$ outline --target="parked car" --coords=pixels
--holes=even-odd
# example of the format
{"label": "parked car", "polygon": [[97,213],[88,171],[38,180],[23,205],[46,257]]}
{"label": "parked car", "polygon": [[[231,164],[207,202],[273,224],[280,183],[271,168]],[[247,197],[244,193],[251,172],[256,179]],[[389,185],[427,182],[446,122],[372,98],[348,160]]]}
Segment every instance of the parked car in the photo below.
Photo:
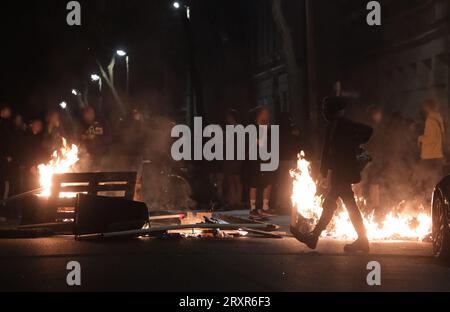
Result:
{"label": "parked car", "polygon": [[439,259],[447,261],[450,260],[450,176],[446,176],[436,187],[433,195],[432,208],[432,226],[433,248],[434,255]]}

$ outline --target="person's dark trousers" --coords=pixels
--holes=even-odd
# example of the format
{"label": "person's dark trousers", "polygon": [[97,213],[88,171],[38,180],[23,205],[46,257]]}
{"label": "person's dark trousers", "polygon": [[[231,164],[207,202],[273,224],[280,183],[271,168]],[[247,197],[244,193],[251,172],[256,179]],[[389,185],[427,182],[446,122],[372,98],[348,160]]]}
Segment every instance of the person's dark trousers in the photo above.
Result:
{"label": "person's dark trousers", "polygon": [[352,189],[352,184],[344,181],[341,181],[337,178],[331,178],[330,188],[323,205],[323,213],[313,233],[318,236],[325,230],[331,221],[337,209],[337,201],[340,197],[344,203],[349,215],[351,221],[357,233],[359,238],[365,239],[367,236],[363,220],[363,218],[355,200],[354,193]]}

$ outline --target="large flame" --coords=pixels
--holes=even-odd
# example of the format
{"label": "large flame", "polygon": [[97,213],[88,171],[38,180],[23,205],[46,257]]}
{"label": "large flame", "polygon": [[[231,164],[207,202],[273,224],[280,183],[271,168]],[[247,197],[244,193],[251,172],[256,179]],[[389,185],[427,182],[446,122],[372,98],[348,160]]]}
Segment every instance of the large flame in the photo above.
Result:
{"label": "large flame", "polygon": [[[48,197],[51,195],[52,179],[54,174],[70,173],[73,169],[73,166],[79,161],[78,154],[78,147],[75,145],[68,146],[65,137],[62,140],[62,147],[58,150],[54,151],[48,164],[42,164],[38,166],[39,174],[39,179],[40,185],[43,190],[40,194],[40,196]],[[71,194],[64,194],[64,197],[71,197]]]}
{"label": "large flame", "polygon": [[[365,217],[365,224],[369,240],[388,240],[399,239],[422,240],[431,232],[432,219],[429,214],[422,212],[418,212],[414,214],[406,213],[397,214],[393,213],[388,214],[383,221],[376,222],[374,216]],[[323,200],[322,196],[317,195],[317,183],[312,179],[310,164],[305,158],[303,151],[299,156],[296,169],[291,171],[291,175],[293,179],[293,186],[292,203],[298,213],[305,221],[311,225],[316,224],[321,215],[322,211],[321,205]],[[339,239],[356,239],[357,235],[353,227],[345,209],[342,209],[336,216],[324,235]]]}

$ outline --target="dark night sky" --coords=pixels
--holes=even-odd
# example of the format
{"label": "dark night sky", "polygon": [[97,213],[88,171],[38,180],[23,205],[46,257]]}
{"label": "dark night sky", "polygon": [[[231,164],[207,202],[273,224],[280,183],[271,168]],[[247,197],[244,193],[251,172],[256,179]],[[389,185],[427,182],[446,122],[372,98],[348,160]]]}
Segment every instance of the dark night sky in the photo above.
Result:
{"label": "dark night sky", "polygon": [[[171,7],[171,0],[89,0],[79,1],[82,6],[82,27],[71,27],[66,24],[66,0],[33,0],[25,2],[0,1],[0,12],[1,52],[0,59],[0,102],[7,102],[18,109],[33,113],[55,105],[62,100],[70,101],[70,89],[75,88],[82,90],[89,81],[89,74],[98,70],[94,60],[98,59],[107,66],[114,50],[124,48],[130,53],[133,93],[137,98],[164,99],[170,102],[179,102],[183,100],[184,84],[184,73],[186,69],[186,40],[181,17]],[[246,5],[236,0],[226,1],[222,0],[202,1],[193,0],[192,21],[199,68],[211,68],[221,69],[220,64],[215,64],[216,58],[220,63],[230,57],[242,58],[246,54],[245,19]],[[117,64],[118,85],[123,76],[124,64]],[[203,76],[220,75],[224,74],[210,71]],[[150,97],[150,93],[159,95]]]}

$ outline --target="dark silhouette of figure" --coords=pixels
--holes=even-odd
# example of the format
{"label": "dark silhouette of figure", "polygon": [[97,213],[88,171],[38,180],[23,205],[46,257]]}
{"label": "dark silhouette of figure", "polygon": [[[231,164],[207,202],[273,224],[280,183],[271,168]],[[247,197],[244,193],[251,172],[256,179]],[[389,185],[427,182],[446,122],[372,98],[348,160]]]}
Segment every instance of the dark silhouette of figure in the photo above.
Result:
{"label": "dark silhouette of figure", "polygon": [[45,149],[43,145],[43,121],[37,118],[33,118],[30,124],[29,129],[26,135],[24,140],[25,140],[24,150],[23,165],[25,169],[25,175],[24,179],[25,191],[33,190],[39,187],[39,176],[38,165],[45,163],[49,160],[50,155],[47,154]]}
{"label": "dark silhouette of figure", "polygon": [[91,161],[91,170],[98,170],[101,168],[102,162],[108,150],[108,146],[111,142],[109,130],[105,123],[98,119],[96,115],[95,110],[91,107],[85,107],[82,113],[83,124],[80,139],[82,146],[88,155]]}
{"label": "dark silhouette of figure", "polygon": [[45,129],[43,133],[43,144],[46,151],[49,156],[55,151],[59,149],[63,144],[63,139],[67,138],[61,122],[61,117],[58,111],[53,110],[47,113],[45,117]]}
{"label": "dark silhouette of figure", "polygon": [[352,223],[358,235],[358,240],[351,244],[345,246],[344,251],[348,252],[369,251],[369,244],[361,213],[355,201],[352,185],[361,182],[361,165],[357,158],[361,151],[360,146],[368,142],[372,135],[373,129],[368,126],[354,122],[345,117],[346,102],[341,98],[337,97],[330,97],[323,100],[323,112],[328,123],[324,145],[321,166],[321,173],[323,178],[327,177],[331,170],[330,182],[330,186],[323,205],[323,213],[318,223],[312,233],[307,234],[303,234],[293,227],[292,232],[295,237],[312,249],[316,248],[320,236],[331,221],[337,208],[337,199],[342,199],[348,211]]}
{"label": "dark silhouette of figure", "polygon": [[[0,199],[6,199],[9,195],[9,186],[11,174],[11,166],[13,158],[11,149],[12,137],[11,133],[12,127],[12,123],[11,118],[12,114],[10,106],[3,105],[5,106],[0,107]],[[3,210],[2,207],[0,207],[0,210]]]}
{"label": "dark silhouette of figure", "polygon": [[364,172],[362,186],[364,195],[367,199],[367,213],[374,213],[376,218],[381,218],[383,215],[380,192],[383,176],[383,172],[385,143],[384,130],[385,126],[384,121],[384,113],[382,108],[377,106],[370,106],[367,110],[367,124],[371,126],[374,131],[372,137],[366,146],[367,150],[373,158],[373,160]]}
{"label": "dark silhouette of figure", "polygon": [[[243,161],[238,160],[235,157],[235,160],[227,160],[222,162],[223,164],[222,166],[224,177],[226,193],[226,201],[230,209],[234,209],[237,210],[242,208],[243,186],[242,181],[242,177]],[[231,109],[226,112],[225,121],[226,125],[230,125],[235,126],[240,123],[238,111]],[[226,136],[226,141],[233,139],[234,145],[234,150],[236,153],[237,147],[237,135],[234,138]]]}
{"label": "dark silhouette of figure", "polygon": [[[272,189],[273,177],[274,176],[273,172],[265,172],[261,171],[261,166],[262,160],[260,159],[254,161],[248,161],[247,165],[249,188],[250,213],[251,217],[260,217],[260,212],[257,208],[257,199],[258,191],[262,192],[262,212],[271,214],[273,211],[270,206],[270,202]],[[260,105],[251,112],[254,117],[253,123],[257,126],[269,126],[270,120],[270,113],[268,108]],[[270,146],[270,141],[268,138],[265,143],[260,136],[257,142],[249,142],[249,148],[256,148],[257,144],[260,148],[263,144]],[[268,133],[267,138],[271,137],[270,133]]]}

